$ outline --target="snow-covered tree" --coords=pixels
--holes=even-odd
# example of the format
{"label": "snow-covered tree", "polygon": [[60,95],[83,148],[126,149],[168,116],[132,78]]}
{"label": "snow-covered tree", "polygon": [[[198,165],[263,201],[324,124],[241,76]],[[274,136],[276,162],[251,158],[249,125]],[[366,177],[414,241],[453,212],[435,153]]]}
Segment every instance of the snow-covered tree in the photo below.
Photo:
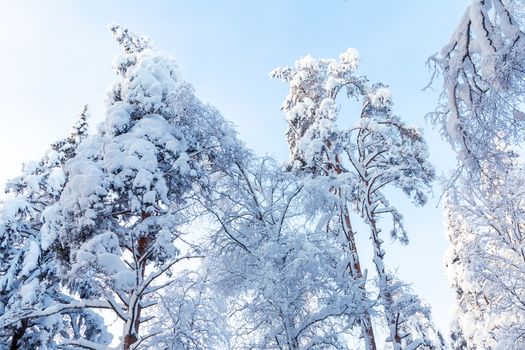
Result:
{"label": "snow-covered tree", "polygon": [[[450,195],[448,201],[447,224],[449,238],[452,243],[445,259],[452,284],[457,294],[456,316],[459,329],[469,349],[484,349],[495,348],[520,349],[525,346],[525,282],[524,237],[522,232],[525,227],[525,194],[523,190],[525,182],[523,165],[513,156],[506,160],[507,171],[503,173],[489,168],[483,170],[482,186],[478,188],[469,187],[469,191],[458,191]],[[461,183],[457,185],[464,188]]]}
{"label": "snow-covered tree", "polygon": [[[65,164],[64,171],[68,177],[58,203],[49,208],[44,218],[48,239],[54,242],[57,251],[62,252],[64,268],[69,269],[65,279],[69,290],[82,298],[80,303],[60,306],[64,308],[77,307],[100,308],[112,310],[124,325],[121,341],[124,349],[138,348],[151,335],[144,332],[144,324],[156,315],[146,310],[157,303],[154,293],[173,282],[169,275],[173,267],[182,260],[201,257],[200,253],[185,246],[183,236],[187,234],[187,210],[196,197],[205,196],[210,185],[209,176],[218,164],[227,163],[237,149],[236,135],[229,125],[213,107],[204,104],[195,97],[192,87],[181,79],[173,59],[153,49],[148,39],[133,34],[119,26],[113,24],[109,29],[124,49],[124,54],[117,57],[114,64],[118,77],[108,94],[105,121],[99,127],[97,133],[80,144],[76,155]],[[70,341],[70,345],[97,349],[97,344],[84,339]]]}
{"label": "snow-covered tree", "polygon": [[[412,334],[409,318],[421,318],[422,323],[429,321],[429,311],[423,307],[417,296],[407,293],[404,284],[396,280],[386,269],[384,261],[385,252],[382,247],[380,220],[382,215],[390,215],[394,226],[390,232],[391,237],[403,243],[408,243],[408,238],[403,226],[403,218],[396,208],[392,206],[383,191],[389,187],[397,187],[412,198],[415,205],[424,205],[426,201],[425,193],[434,177],[434,170],[427,161],[428,154],[426,145],[419,130],[404,124],[391,110],[390,93],[386,87],[379,85],[369,88],[364,99],[359,122],[349,130],[346,139],[345,151],[350,162],[357,172],[357,176],[353,180],[355,187],[350,199],[354,201],[359,214],[369,226],[374,250],[374,262],[378,277],[379,299],[384,309],[390,333],[390,338],[394,344],[394,349],[414,345],[419,341],[418,332],[422,335],[431,334],[434,330],[428,329],[423,332],[416,326]],[[435,345],[429,340],[427,344],[431,347]]]}
{"label": "snow-covered tree", "polygon": [[443,134],[454,147],[458,155],[458,169],[447,185],[447,231],[451,244],[445,260],[451,283],[457,294],[456,316],[451,335],[456,349],[523,348],[522,282],[523,260],[520,246],[522,225],[523,195],[521,188],[523,180],[523,163],[513,152],[524,140],[524,113],[523,109],[525,78],[524,69],[525,35],[523,31],[525,2],[518,0],[472,0],[450,41],[431,61],[436,64],[436,72],[442,75],[444,83],[439,108],[429,116],[440,128]]}
{"label": "snow-covered tree", "polygon": [[[411,197],[416,205],[423,205],[426,201],[425,193],[434,177],[434,170],[427,161],[427,148],[420,131],[403,123],[399,117],[393,114],[389,89],[381,84],[369,84],[366,78],[356,74],[360,56],[355,49],[348,49],[338,59],[317,59],[307,56],[296,62],[294,67],[276,69],[271,75],[290,84],[290,91],[282,106],[289,125],[287,133],[292,159],[291,170],[325,182],[328,190],[340,197],[337,215],[328,218],[326,228],[334,230],[345,244],[352,259],[349,269],[350,278],[361,281],[363,302],[367,297],[366,278],[363,274],[357,250],[350,209],[354,209],[359,216],[369,226],[377,275],[378,301],[389,335],[387,341],[396,349],[407,348],[412,349],[423,344],[428,348],[438,348],[443,346],[439,334],[433,329],[428,308],[423,306],[418,298],[407,290],[405,284],[399,282],[385,269],[383,243],[379,220],[384,215],[390,215],[393,223],[392,237],[404,243],[409,242],[402,223],[402,217],[395,207],[390,204],[383,190],[389,187],[398,188]],[[360,111],[356,117],[351,128],[340,130],[336,123],[341,110],[336,99],[341,91],[362,103]],[[360,321],[365,348],[376,349],[378,344],[371,320],[375,310],[365,310]]]}
{"label": "snow-covered tree", "polygon": [[206,263],[214,273],[213,282],[223,294],[228,306],[231,330],[230,349],[345,349],[358,317],[369,307],[360,297],[360,283],[347,278],[346,270],[350,257],[340,250],[336,241],[309,219],[311,204],[320,199],[314,187],[305,192],[305,186],[291,174],[284,172],[269,159],[249,160],[245,158],[221,180],[212,203],[203,203],[215,217],[219,227],[211,236],[213,250]]}
{"label": "snow-covered tree", "polygon": [[159,315],[151,327],[150,332],[155,335],[146,342],[146,347],[154,349],[179,350],[222,349],[228,349],[227,322],[224,309],[224,302],[211,286],[209,282],[209,273],[205,268],[196,270],[184,270],[179,273],[173,283],[157,296],[159,303],[157,311]]}
{"label": "snow-covered tree", "polygon": [[53,144],[51,148],[40,161],[25,163],[22,175],[8,182],[6,188],[7,198],[2,204],[0,216],[0,251],[2,257],[0,261],[0,344],[11,349],[56,349],[63,339],[84,337],[96,343],[106,343],[111,339],[105,330],[102,318],[88,310],[70,310],[61,314],[38,314],[43,310],[62,303],[68,303],[73,299],[60,289],[60,272],[56,254],[42,227],[43,216],[48,208],[59,200],[66,178],[62,168],[67,160],[75,156],[78,144],[87,136],[87,106],[82,113],[70,136]]}
{"label": "snow-covered tree", "polygon": [[523,106],[525,90],[525,63],[524,2],[520,0],[472,0],[465,12],[449,43],[444,46],[440,53],[431,58],[430,62],[435,64],[436,72],[442,75],[444,83],[441,104],[435,112],[430,114],[431,118],[440,128],[443,134],[457,150],[459,160],[471,170],[480,171],[480,161],[498,161],[501,148],[514,142],[523,140],[525,117]]}

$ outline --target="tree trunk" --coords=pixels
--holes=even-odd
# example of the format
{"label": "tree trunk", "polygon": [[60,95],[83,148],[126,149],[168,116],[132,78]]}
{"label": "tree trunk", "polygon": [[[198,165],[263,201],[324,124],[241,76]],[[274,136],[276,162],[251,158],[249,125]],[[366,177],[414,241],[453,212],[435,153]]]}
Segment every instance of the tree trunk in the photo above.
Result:
{"label": "tree trunk", "polygon": [[[366,290],[365,285],[366,281],[364,281],[359,258],[355,241],[355,235],[352,227],[348,208],[346,204],[342,204],[343,208],[344,229],[348,243],[348,247],[351,254],[351,265],[349,271],[354,280],[362,280],[361,291],[361,299],[366,300]],[[374,331],[372,326],[371,317],[367,309],[359,320],[361,328],[366,350],[377,350]]]}
{"label": "tree trunk", "polygon": [[[130,319],[124,328],[123,347],[124,350],[129,350],[133,344],[137,343],[139,333],[141,312],[142,308],[140,304],[143,295],[137,295],[137,290],[133,290],[128,312],[128,316]],[[140,237],[137,243],[136,258],[138,262],[147,253],[149,245],[149,241],[148,237]],[[147,258],[143,261],[141,261],[138,267],[139,271],[139,282],[136,287],[138,288],[140,284],[144,281],[146,265],[147,265]],[[141,217],[142,221],[151,216],[151,213],[142,212]]]}
{"label": "tree trunk", "polygon": [[[352,227],[349,209],[342,196],[340,189],[339,188],[338,193],[341,203],[341,208],[343,219],[342,226],[343,224],[343,230],[346,236],[351,257],[351,265],[349,270],[351,277],[355,280],[362,280],[362,285],[360,286],[361,292],[361,299],[366,301],[366,289],[365,285],[366,281],[364,281],[355,239],[355,234]],[[366,309],[359,321],[366,350],[377,350],[376,342],[370,314]],[[343,169],[338,158],[336,158],[336,163],[331,165],[337,174],[342,174]]]}
{"label": "tree trunk", "polygon": [[394,350],[402,350],[401,338],[399,334],[399,314],[395,314],[392,309],[393,301],[389,286],[389,276],[385,270],[383,258],[384,258],[384,253],[381,248],[383,242],[379,237],[380,230],[377,227],[375,214],[368,212],[370,206],[366,210],[369,217],[372,239],[374,250],[374,261],[379,279],[379,289],[380,297],[383,301],[383,305],[385,309],[385,313],[390,333],[390,337]]}
{"label": "tree trunk", "polygon": [[27,319],[23,319],[22,318],[20,327],[19,327],[14,330],[12,339],[11,344],[9,349],[12,350],[18,350],[19,348],[19,343],[28,327],[29,320]]}

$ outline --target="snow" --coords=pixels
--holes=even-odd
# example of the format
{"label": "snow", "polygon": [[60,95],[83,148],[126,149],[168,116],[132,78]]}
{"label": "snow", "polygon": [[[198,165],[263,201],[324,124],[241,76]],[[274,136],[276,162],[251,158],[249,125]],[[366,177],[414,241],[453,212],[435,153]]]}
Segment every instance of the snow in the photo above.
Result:
{"label": "snow", "polygon": [[1,276],[0,277],[0,288],[4,290],[9,291],[11,290],[15,281],[15,276],[18,265],[18,263],[21,257],[22,252],[18,252],[18,253],[11,261],[11,265],[6,272],[6,273]]}
{"label": "snow", "polygon": [[127,291],[132,290],[133,286],[135,286],[136,282],[136,274],[132,271],[130,271],[126,269],[127,270],[122,270],[117,272],[114,276],[114,278],[115,288],[118,290],[122,290]]}
{"label": "snow", "polygon": [[78,258],[80,263],[81,261],[89,259],[91,256],[108,253],[113,254],[120,254],[120,248],[118,239],[117,235],[111,232],[107,231],[107,232],[102,233],[95,236],[86,242],[81,246],[79,251],[81,255]]}
{"label": "snow", "polygon": [[46,207],[42,213],[42,218],[43,224],[40,231],[40,240],[41,248],[44,250],[48,249],[57,237],[57,230],[53,226],[56,222],[61,212],[61,207],[57,204]]}
{"label": "snow", "polygon": [[[373,341],[366,338],[367,327],[389,323],[396,314],[406,334],[432,325],[425,307],[418,305],[384,268],[381,230],[374,226],[382,214],[392,214],[395,224],[401,226],[401,216],[378,189],[389,182],[410,194],[424,190],[433,176],[420,157],[427,150],[424,142],[405,138],[414,131],[392,116],[390,91],[354,74],[360,59],[356,49],[349,49],[336,60],[307,57],[297,61],[294,68],[285,69],[291,92],[283,105],[288,118],[297,126],[289,138],[291,151],[306,169],[288,172],[267,159],[261,162],[239,143],[235,134],[215,109],[198,101],[189,85],[181,81],[172,59],[152,50],[149,41],[113,24],[110,28],[126,53],[116,60],[118,79],[108,95],[106,119],[94,137],[82,142],[62,171],[59,165],[47,177],[48,189],[61,194],[59,203],[47,203],[42,213],[40,240],[30,241],[19,256],[23,261],[20,274],[26,276],[39,267],[39,257],[52,247],[47,259],[59,252],[61,264],[46,265],[52,278],[59,279],[73,300],[61,301],[51,299],[44,280],[36,278],[20,287],[22,302],[36,309],[33,315],[49,322],[64,320],[61,315],[45,318],[46,314],[93,308],[110,309],[126,322],[125,332],[147,338],[150,325],[142,325],[150,315],[157,316],[157,309],[141,314],[137,307],[156,304],[157,295],[151,296],[156,288],[169,298],[174,296],[161,288],[178,283],[184,290],[184,300],[177,304],[179,314],[192,320],[210,316],[214,303],[233,313],[232,331],[247,348],[268,348],[288,344],[294,348],[327,340],[343,349],[361,326],[363,343]],[[354,233],[347,221],[359,216],[370,228],[378,279],[370,282],[353,267],[358,261],[352,247]],[[363,117],[355,128],[365,136],[356,138],[352,131],[337,129],[339,87],[346,83],[348,95],[365,103]],[[206,275],[210,271],[211,283],[176,273],[179,260],[206,255]],[[7,202],[4,219],[18,218],[19,212],[31,209]],[[43,177],[35,172],[25,178],[29,190],[39,191]],[[210,234],[207,246],[195,241],[194,226]],[[98,348],[87,339],[67,339],[73,343]],[[204,320],[206,332],[220,322]],[[247,337],[241,334],[245,327],[258,330]],[[43,310],[31,304],[50,301]],[[2,284],[11,283],[2,275]],[[201,325],[190,326],[189,333]]]}
{"label": "snow", "polygon": [[88,160],[83,160],[73,160],[66,165],[66,170],[69,174],[70,178],[63,191],[59,202],[66,208],[70,208],[77,204],[83,208],[87,208],[98,200],[98,196],[104,196],[107,192],[103,186],[102,180],[103,176],[102,170],[94,163]]}
{"label": "snow", "polygon": [[[156,114],[148,114],[141,118],[136,124],[132,132],[133,136],[137,138],[144,138],[149,140],[158,145],[163,145],[170,142],[180,145],[180,142],[174,138],[170,132],[172,128],[169,123],[162,115]],[[172,151],[176,151],[179,149],[177,148],[172,149]]]}
{"label": "snow", "polygon": [[120,255],[109,253],[98,253],[97,256],[97,262],[101,267],[108,275],[112,275],[123,271],[127,271],[127,268],[125,264],[121,259]]}
{"label": "snow", "polygon": [[176,90],[176,86],[180,78],[176,65],[172,59],[147,49],[139,53],[137,64],[128,69],[127,73],[128,79],[123,82],[122,89],[122,93],[125,101],[133,105],[139,105],[144,113],[156,113],[165,107],[165,99],[169,92]]}
{"label": "snow", "polygon": [[61,156],[61,153],[53,149],[51,149],[46,152],[45,157],[46,163],[47,165],[53,167],[62,165],[61,164],[60,160]]}
{"label": "snow", "polygon": [[163,96],[162,93],[163,91],[161,83],[148,71],[142,72],[135,72],[138,76],[130,82],[127,93],[128,100],[132,103],[138,103],[145,106],[144,108],[147,110],[160,108]]}
{"label": "snow", "polygon": [[48,176],[47,181],[47,185],[53,193],[54,192],[60,192],[66,181],[65,175],[63,170],[57,167],[52,169]]}
{"label": "snow", "polygon": [[39,266],[40,248],[38,244],[34,240],[30,240],[29,247],[25,254],[23,262],[23,267],[20,273],[22,277],[23,276],[27,276],[35,269]]}
{"label": "snow", "polygon": [[153,204],[156,202],[157,198],[157,192],[155,191],[149,191],[145,193],[143,197],[143,202],[147,204]]}
{"label": "snow", "polygon": [[[324,98],[321,102],[319,108],[319,113],[327,119],[328,119],[332,120],[336,118],[337,110],[337,105],[333,99],[331,98]],[[323,129],[323,126],[321,126],[320,129]],[[326,126],[330,128],[328,124]],[[322,121],[325,122],[325,120]]]}
{"label": "snow", "polygon": [[111,134],[118,134],[124,132],[129,127],[130,119],[130,113],[132,109],[131,105],[123,101],[119,101],[113,105],[108,108],[106,112],[105,127],[106,131]]}
{"label": "snow", "polygon": [[358,68],[360,61],[360,55],[358,51],[354,48],[348,48],[345,52],[339,55],[339,58],[342,63],[347,64],[354,70]]}
{"label": "snow", "polygon": [[38,192],[40,189],[40,183],[42,179],[42,175],[27,175],[25,178],[26,183],[29,189],[34,192]]}
{"label": "snow", "polygon": [[23,196],[15,197],[6,199],[2,204],[1,211],[0,210],[2,221],[7,222],[14,221],[22,213],[29,211],[29,204]]}
{"label": "snow", "polygon": [[419,348],[420,346],[424,344],[424,343],[423,339],[418,339],[411,342],[411,343],[404,348],[404,350],[415,350]]}
{"label": "snow", "polygon": [[344,80],[340,78],[335,78],[337,77],[330,76],[325,83],[325,85],[324,86],[327,91],[331,91],[335,89],[334,88],[341,86],[344,82]]}
{"label": "snow", "polygon": [[381,87],[373,92],[371,98],[371,102],[373,106],[379,108],[384,106],[388,106],[391,102],[392,95],[391,94],[390,89],[385,87]]}
{"label": "snow", "polygon": [[190,171],[189,161],[190,159],[187,153],[183,152],[179,156],[177,160],[173,163],[173,169],[177,169],[181,175],[188,175]]}
{"label": "snow", "polygon": [[122,140],[116,140],[116,142],[122,142],[121,145],[124,155],[122,166],[124,170],[129,169],[136,171],[143,169],[154,173],[158,165],[155,145],[150,141],[140,138],[129,137],[131,138],[122,138]]}
{"label": "snow", "polygon": [[20,289],[20,294],[22,298],[21,300],[22,304],[27,305],[33,304],[33,303],[37,296],[38,289],[39,283],[38,279],[34,279],[29,282],[30,283],[23,284],[21,288]]}
{"label": "snow", "polygon": [[320,155],[323,148],[324,144],[323,140],[313,135],[311,130],[308,130],[303,138],[301,138],[297,146],[297,150],[301,153],[305,161],[309,163],[315,162],[316,158]]}
{"label": "snow", "polygon": [[[290,92],[281,106],[291,124],[287,133],[293,164],[298,164],[296,174],[307,180],[310,176],[317,181],[306,181],[314,203],[309,203],[325,221],[319,222],[323,230],[330,230],[346,253],[351,266],[360,263],[353,249],[355,238],[346,221],[355,222],[350,212],[346,218],[340,217],[351,207],[370,228],[370,241],[374,256],[372,260],[376,267],[378,296],[376,301],[384,308],[382,321],[390,325],[399,322],[399,327],[403,332],[424,338],[426,343],[440,345],[429,314],[416,297],[386,269],[384,258],[386,252],[382,245],[384,239],[379,225],[384,214],[392,215],[394,223],[393,237],[403,243],[408,242],[401,215],[387,199],[383,186],[397,187],[410,196],[419,206],[425,203],[425,193],[434,177],[434,171],[424,157],[428,155],[426,143],[415,128],[406,125],[392,113],[391,91],[383,84],[369,84],[366,78],[354,74],[360,60],[357,51],[350,49],[340,56],[340,62],[330,59],[315,59],[309,56],[297,61],[294,68],[276,69],[274,75],[290,85]],[[364,101],[362,110],[354,115],[356,122],[350,130],[340,130],[337,126],[338,109],[337,98],[342,89],[337,89],[337,84],[347,84],[347,97]],[[296,259],[287,272],[292,275],[299,275],[297,268],[301,260],[312,261],[305,246],[295,246],[291,241],[288,255],[297,250]],[[409,338],[396,343],[395,327],[389,328],[391,343],[396,350],[408,345]],[[367,304],[366,297],[370,291],[369,287],[364,291],[356,293],[357,303]],[[360,324],[365,344],[375,340],[367,338],[367,325],[374,322],[368,321]],[[276,270],[275,259],[263,266],[262,270]],[[350,272],[355,281],[362,278],[361,272],[352,268]],[[328,208],[336,208],[337,216],[331,220]],[[311,269],[302,269],[310,274],[315,275]],[[339,172],[348,173],[348,176],[338,176]],[[376,312],[373,308],[367,314],[372,315]],[[347,264],[344,269],[344,273],[349,273]],[[325,197],[326,202],[316,202]],[[323,188],[327,193],[319,194]],[[411,303],[402,302],[409,299]]]}
{"label": "snow", "polygon": [[525,113],[523,111],[519,110],[515,110],[513,115],[515,120],[520,121],[520,122],[525,121]]}
{"label": "snow", "polygon": [[142,168],[140,169],[139,169],[133,181],[133,188],[136,189],[142,189],[149,190],[151,187],[153,180],[153,174],[147,170],[146,170]]}
{"label": "snow", "polygon": [[37,161],[28,161],[23,164],[23,172],[27,174],[32,174],[36,172],[39,166]]}

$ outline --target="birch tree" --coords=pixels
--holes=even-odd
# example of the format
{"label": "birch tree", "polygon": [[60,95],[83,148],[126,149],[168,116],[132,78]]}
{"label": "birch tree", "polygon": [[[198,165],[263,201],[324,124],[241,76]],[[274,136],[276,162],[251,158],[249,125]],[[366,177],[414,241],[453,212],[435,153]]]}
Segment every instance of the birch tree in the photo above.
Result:
{"label": "birch tree", "polygon": [[229,337],[224,300],[216,292],[210,282],[210,270],[205,267],[191,270],[182,270],[176,275],[173,283],[158,294],[159,307],[157,309],[158,316],[150,327],[150,332],[157,334],[145,343],[146,348],[157,349],[175,350],[224,349],[229,349]]}
{"label": "birch tree", "polygon": [[448,200],[447,230],[451,244],[445,259],[452,285],[456,290],[457,300],[456,310],[457,328],[462,335],[467,347],[475,349],[504,347],[510,349],[520,349],[525,345],[524,320],[524,267],[523,234],[524,220],[523,165],[515,156],[506,161],[507,172],[503,173],[485,168],[481,187],[453,193]]}
{"label": "birch tree", "polygon": [[211,207],[205,204],[215,217],[220,227],[211,235],[212,253],[206,262],[213,272],[214,283],[228,304],[231,332],[230,349],[344,349],[360,314],[370,306],[360,299],[359,283],[346,278],[345,269],[349,262],[349,256],[341,252],[336,241],[307,219],[312,203],[320,198],[314,189],[304,192],[305,187],[290,174],[285,173],[269,160],[251,160],[244,158],[223,180]]}

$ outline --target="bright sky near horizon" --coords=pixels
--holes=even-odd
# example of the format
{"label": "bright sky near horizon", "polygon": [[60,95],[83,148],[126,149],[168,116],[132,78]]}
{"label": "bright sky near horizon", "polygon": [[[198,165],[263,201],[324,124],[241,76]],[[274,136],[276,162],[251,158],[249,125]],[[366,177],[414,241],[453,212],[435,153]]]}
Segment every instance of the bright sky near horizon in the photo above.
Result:
{"label": "bright sky near horizon", "polygon": [[[284,134],[286,125],[279,107],[288,92],[285,84],[269,78],[268,73],[277,66],[292,65],[295,60],[307,54],[317,57],[336,57],[350,46],[359,49],[362,61],[360,72],[372,80],[384,82],[391,86],[395,111],[408,122],[423,127],[430,147],[431,159],[440,175],[454,165],[454,155],[423,116],[435,108],[437,100],[436,91],[421,91],[432,76],[424,62],[447,42],[467,4],[467,0],[345,0],[185,1],[58,1],[21,1],[9,0],[0,2],[0,184],[18,174],[22,162],[39,158],[51,142],[66,135],[84,103],[91,106],[92,125],[103,120],[105,94],[113,78],[110,63],[119,50],[106,28],[108,23],[116,22],[153,39],[157,46],[175,57],[183,77],[194,85],[198,97],[216,107],[236,125],[241,138],[259,154],[269,154],[285,161],[288,155]],[[412,208],[402,196],[398,195],[411,242],[406,248],[396,244],[387,247],[387,262],[392,269],[398,268],[400,278],[412,283],[416,292],[432,305],[436,323],[447,332],[453,295],[446,280],[442,257],[447,246],[442,223],[442,209],[436,207],[441,192],[437,184],[426,208]],[[362,232],[360,239],[366,240],[369,234]],[[361,252],[365,260],[371,255]]]}

